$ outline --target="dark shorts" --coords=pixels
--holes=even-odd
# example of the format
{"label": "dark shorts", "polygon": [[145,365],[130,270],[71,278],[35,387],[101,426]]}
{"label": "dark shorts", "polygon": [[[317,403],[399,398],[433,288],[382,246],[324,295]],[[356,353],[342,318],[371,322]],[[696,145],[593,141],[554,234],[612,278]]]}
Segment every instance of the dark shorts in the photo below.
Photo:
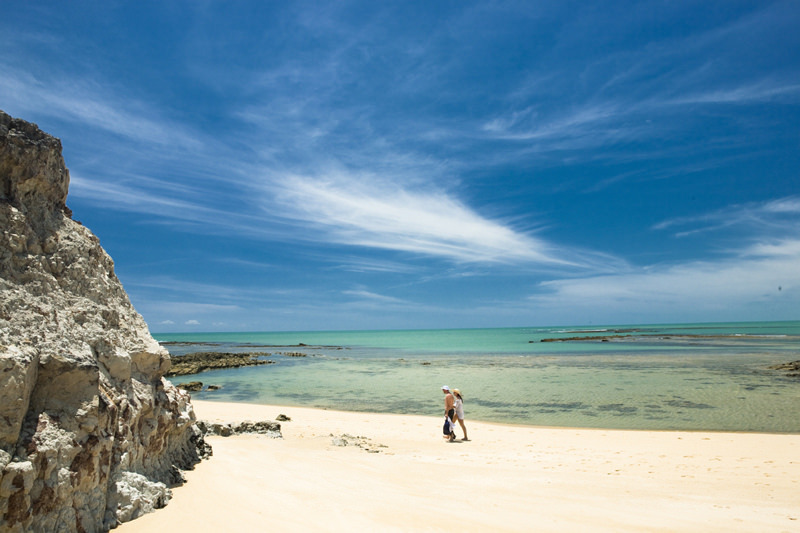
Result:
{"label": "dark shorts", "polygon": [[454,409],[450,409],[447,414],[447,418],[444,423],[443,428],[443,435],[449,435],[454,434],[452,422],[451,422],[455,413]]}

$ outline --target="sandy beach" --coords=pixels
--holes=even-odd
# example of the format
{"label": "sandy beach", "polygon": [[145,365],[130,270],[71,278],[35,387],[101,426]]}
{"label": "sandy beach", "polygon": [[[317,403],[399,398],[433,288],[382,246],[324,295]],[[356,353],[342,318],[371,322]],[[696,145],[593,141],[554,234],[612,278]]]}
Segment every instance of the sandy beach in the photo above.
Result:
{"label": "sandy beach", "polygon": [[186,474],[187,484],[174,490],[169,506],[118,527],[122,533],[176,530],[213,531],[294,531],[310,528],[325,531],[707,531],[800,532],[800,435],[737,433],[629,431],[514,426],[466,421],[471,441],[450,443],[441,438],[441,421],[436,417],[344,412],[292,407],[193,401],[198,419],[213,421],[273,420],[281,413],[292,419],[282,423],[283,439],[252,435],[208,438],[215,455]]}

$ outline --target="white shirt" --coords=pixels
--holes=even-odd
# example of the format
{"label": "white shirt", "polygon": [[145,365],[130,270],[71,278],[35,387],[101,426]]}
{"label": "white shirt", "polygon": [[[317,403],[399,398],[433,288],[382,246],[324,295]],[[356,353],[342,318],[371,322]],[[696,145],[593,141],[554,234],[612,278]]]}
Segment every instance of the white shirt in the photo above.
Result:
{"label": "white shirt", "polygon": [[454,406],[457,418],[461,420],[465,419],[464,418],[463,405],[462,399],[461,399],[456,396],[455,399],[455,404]]}

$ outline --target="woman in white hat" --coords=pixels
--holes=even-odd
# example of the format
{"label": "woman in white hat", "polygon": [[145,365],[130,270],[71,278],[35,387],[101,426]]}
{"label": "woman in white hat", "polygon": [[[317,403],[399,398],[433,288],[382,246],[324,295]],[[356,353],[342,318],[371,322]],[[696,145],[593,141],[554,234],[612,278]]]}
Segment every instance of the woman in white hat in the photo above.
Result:
{"label": "woman in white hat", "polygon": [[464,441],[468,441],[467,432],[464,420],[463,399],[461,395],[460,390],[456,388],[452,390],[455,400],[454,407],[456,416],[461,427],[464,435],[462,439]]}

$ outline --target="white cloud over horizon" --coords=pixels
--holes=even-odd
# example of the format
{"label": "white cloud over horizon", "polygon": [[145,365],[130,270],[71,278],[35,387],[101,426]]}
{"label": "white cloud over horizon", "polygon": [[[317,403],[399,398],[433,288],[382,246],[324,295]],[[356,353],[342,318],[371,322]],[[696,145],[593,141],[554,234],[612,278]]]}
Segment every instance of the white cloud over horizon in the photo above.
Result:
{"label": "white cloud over horizon", "polygon": [[727,317],[723,320],[746,320],[749,315],[765,320],[800,316],[800,240],[787,240],[779,242],[758,244],[742,249],[737,256],[711,261],[691,261],[670,265],[656,265],[643,268],[627,274],[550,280],[539,283],[540,291],[528,298],[533,304],[551,307],[556,313],[570,310],[584,315],[588,309],[603,309],[605,313],[648,316],[659,315],[674,321],[684,313],[689,322],[703,316]]}

